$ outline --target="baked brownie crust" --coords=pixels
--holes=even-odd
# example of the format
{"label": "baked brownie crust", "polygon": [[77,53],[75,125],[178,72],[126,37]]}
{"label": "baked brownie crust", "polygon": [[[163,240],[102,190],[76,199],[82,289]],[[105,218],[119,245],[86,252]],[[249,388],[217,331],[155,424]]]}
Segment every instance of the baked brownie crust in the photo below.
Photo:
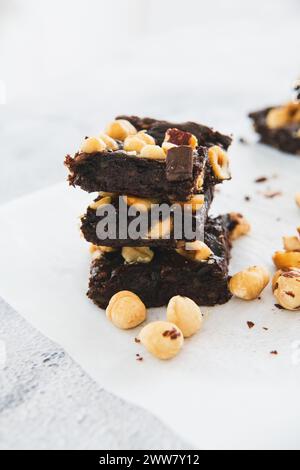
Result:
{"label": "baked brownie crust", "polygon": [[[116,239],[105,239],[103,240],[97,236],[97,226],[104,216],[97,216],[97,210],[90,206],[87,210],[86,214],[81,218],[81,230],[85,239],[92,244],[119,248],[124,246],[137,247],[147,246],[149,247],[174,248],[184,244],[185,241],[194,241],[196,237],[188,240],[182,236],[179,241],[174,237],[174,233],[172,229],[169,240],[165,238],[157,239],[149,239],[144,236],[136,240],[129,238],[122,239],[117,237]],[[199,214],[193,216],[193,231],[197,226],[198,239],[204,231],[204,225],[206,221],[209,209],[212,203],[214,190],[212,188],[205,193],[205,201],[203,207],[200,209]],[[118,234],[119,232],[119,205],[118,196],[112,200],[111,204],[115,207],[116,213],[116,228]],[[151,227],[151,216],[149,211],[148,216],[148,227]],[[128,219],[128,225],[134,218],[127,215]],[[95,201],[95,202],[102,198],[99,196]]]}
{"label": "baked brownie crust", "polygon": [[300,155],[300,137],[296,135],[300,128],[300,124],[289,124],[283,127],[275,129],[272,129],[267,126],[266,120],[268,113],[275,107],[269,107],[262,110],[255,112],[250,113],[249,116],[253,121],[254,128],[256,132],[260,135],[260,140],[261,142],[285,152],[297,155]]}
{"label": "baked brownie crust", "polygon": [[175,123],[163,120],[159,120],[148,118],[140,118],[136,116],[131,116],[123,115],[116,118],[117,119],[123,119],[127,120],[138,130],[146,130],[156,141],[160,145],[163,143],[166,131],[171,128],[175,128],[192,134],[196,136],[200,145],[210,147],[208,146],[218,145],[227,150],[232,142],[232,137],[221,133],[207,126],[190,121],[182,123]]}
{"label": "baked brownie crust", "polygon": [[88,296],[97,305],[102,308],[106,308],[112,296],[122,290],[128,290],[137,294],[147,307],[157,307],[166,305],[171,298],[176,295],[186,296],[194,300],[197,304],[211,306],[227,302],[231,297],[228,287],[228,266],[230,255],[229,225],[230,221],[230,216],[221,216],[214,219],[208,219],[205,231],[205,241],[215,255],[205,262],[190,261],[173,250],[162,250],[158,248],[153,249],[155,255],[150,263],[129,264],[125,263],[120,251],[104,254],[92,262]]}

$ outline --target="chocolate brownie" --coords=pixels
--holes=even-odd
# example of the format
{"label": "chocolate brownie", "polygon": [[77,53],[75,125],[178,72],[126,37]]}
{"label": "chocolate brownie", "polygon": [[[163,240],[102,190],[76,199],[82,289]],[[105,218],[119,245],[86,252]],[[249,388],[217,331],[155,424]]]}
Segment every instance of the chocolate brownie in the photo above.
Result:
{"label": "chocolate brownie", "polygon": [[[86,213],[81,220],[81,230],[86,240],[94,245],[98,245],[114,247],[133,246],[150,246],[165,248],[175,248],[184,244],[185,241],[192,241],[197,238],[200,239],[204,231],[204,226],[213,197],[213,188],[205,192],[204,199],[204,204],[196,215],[190,209],[187,213],[191,215],[191,227],[194,233],[190,234],[174,233],[174,211],[170,215],[167,213],[164,218],[159,218],[165,221],[165,227],[171,227],[169,238],[158,238],[158,234],[150,239],[148,234],[150,229],[155,225],[151,219],[151,214],[149,209],[140,213],[145,217],[145,233],[141,233],[137,239],[130,238],[128,232],[128,228],[132,222],[136,219],[136,214],[132,215],[129,214],[130,208],[123,199],[120,200],[118,196],[112,196],[110,203],[114,207],[114,212],[111,217],[113,225],[117,231],[109,238],[103,239],[108,228],[99,223],[108,217],[104,212],[97,215],[97,202],[103,200],[101,195],[89,207]],[[182,203],[180,206],[176,205],[174,210],[180,209],[176,214],[178,223],[177,228],[183,229],[183,216]],[[125,226],[122,231],[120,228],[121,223],[120,218]],[[168,224],[171,218],[171,225]],[[155,203],[159,201],[151,201]],[[104,209],[104,206],[99,206]]]}
{"label": "chocolate brownie", "polygon": [[[145,130],[150,138],[154,138],[157,145],[161,145],[165,142],[171,144],[164,159],[143,158],[135,152],[124,151],[124,142],[118,141],[114,150],[105,150],[88,153],[84,151],[76,153],[74,157],[68,155],[65,160],[65,164],[68,168],[70,173],[68,179],[71,185],[80,187],[88,192],[104,191],[172,201],[186,201],[194,194],[202,193],[212,186],[230,178],[229,170],[224,177],[217,172],[208,156],[208,148],[216,145],[226,151],[233,139],[209,128],[192,122],[180,124],[175,124],[164,121],[151,120],[150,118],[141,119],[136,117],[127,118],[134,124],[137,131]],[[192,137],[195,141],[192,149],[188,141]],[[172,128],[173,124],[179,128]]]}
{"label": "chocolate brownie", "polygon": [[174,250],[167,250],[153,247],[154,256],[149,263],[126,263],[120,251],[102,254],[92,262],[88,296],[97,305],[102,308],[106,308],[111,297],[119,291],[124,290],[132,291],[140,297],[147,307],[159,307],[167,304],[171,297],[177,295],[186,296],[194,300],[197,304],[211,306],[227,302],[231,297],[228,287],[228,268],[231,244],[229,239],[230,233],[228,228],[230,223],[230,217],[227,215],[207,220],[205,232],[205,243],[209,246],[213,253],[208,260],[199,262],[188,259]]}
{"label": "chocolate brownie", "polygon": [[[193,153],[193,165],[191,178],[178,181],[171,181],[167,179],[166,160],[156,160],[138,157],[122,151],[106,151],[94,153],[77,153],[74,158],[67,156],[65,162],[70,171],[69,181],[71,185],[80,187],[88,192],[94,192],[101,191],[132,195],[148,198],[158,198],[162,200],[179,201],[188,200],[192,195],[200,192],[220,182],[214,175],[212,169],[208,163],[207,148],[200,147]],[[204,174],[204,183],[201,189],[198,185],[198,181]]]}
{"label": "chocolate brownie", "polygon": [[250,113],[249,116],[253,121],[255,131],[260,135],[260,141],[263,143],[276,148],[284,152],[291,153],[291,154],[300,155],[300,122],[290,122],[281,127],[275,128],[270,128],[267,124],[267,117],[270,111],[277,108],[269,107],[268,108],[255,112]]}

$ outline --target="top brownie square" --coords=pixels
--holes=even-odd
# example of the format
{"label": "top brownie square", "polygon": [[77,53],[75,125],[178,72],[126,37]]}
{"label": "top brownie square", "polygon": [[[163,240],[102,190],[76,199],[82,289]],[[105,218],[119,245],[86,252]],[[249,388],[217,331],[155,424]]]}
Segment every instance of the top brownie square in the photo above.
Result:
{"label": "top brownie square", "polygon": [[[102,191],[170,201],[186,201],[196,194],[203,193],[211,187],[225,179],[230,179],[226,151],[231,142],[231,138],[223,135],[205,126],[191,122],[179,124],[153,120],[149,118],[143,119],[135,117],[122,117],[113,122],[125,126],[124,136],[120,130],[116,132],[111,128],[108,135],[114,139],[102,148],[95,138],[87,139],[81,150],[73,157],[67,155],[65,163],[70,172],[69,179],[70,185],[79,186],[86,191],[91,192]],[[101,134],[100,139],[103,145],[103,139],[107,138],[107,134]],[[129,125],[129,134],[125,131]]]}

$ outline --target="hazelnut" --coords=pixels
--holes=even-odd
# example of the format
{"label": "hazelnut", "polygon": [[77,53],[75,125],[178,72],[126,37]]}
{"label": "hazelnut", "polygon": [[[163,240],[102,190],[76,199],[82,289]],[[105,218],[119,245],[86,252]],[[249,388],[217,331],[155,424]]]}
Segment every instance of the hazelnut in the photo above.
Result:
{"label": "hazelnut", "polygon": [[266,122],[267,126],[271,129],[275,129],[280,128],[292,123],[300,123],[300,105],[297,101],[295,102],[291,102],[283,106],[271,109],[268,113],[266,118]]}
{"label": "hazelnut", "polygon": [[228,155],[221,147],[217,146],[213,146],[209,148],[208,153],[209,160],[214,172],[214,174],[218,179],[223,180],[230,179],[229,164],[229,160]]}
{"label": "hazelnut", "polygon": [[80,150],[83,153],[88,153],[101,152],[105,150],[106,146],[105,142],[101,139],[96,137],[89,137],[84,140]]}
{"label": "hazelnut", "polygon": [[274,108],[269,111],[266,118],[266,122],[267,126],[271,129],[275,129],[283,127],[289,122],[289,114],[287,109],[284,105],[283,107]]}
{"label": "hazelnut", "polygon": [[123,141],[130,135],[134,135],[138,132],[137,131],[133,125],[128,121],[127,120],[119,119],[121,120],[116,120],[112,122],[107,126],[106,131],[107,134],[114,139]]}
{"label": "hazelnut", "polygon": [[167,309],[167,320],[175,324],[182,332],[184,337],[189,337],[196,333],[201,327],[203,322],[201,311],[199,307],[194,301],[187,297],[175,296],[169,302]]}
{"label": "hazelnut", "polygon": [[99,199],[99,200],[92,203],[91,203],[89,207],[92,209],[97,210],[100,206],[104,205],[111,204],[112,199],[111,196],[106,196]]}
{"label": "hazelnut", "polygon": [[138,210],[143,211],[147,211],[151,209],[151,205],[159,203],[158,202],[158,201],[154,199],[138,198],[140,197],[130,196],[123,196],[123,199],[125,203],[129,206],[135,206]]}
{"label": "hazelnut", "polygon": [[279,271],[276,275],[276,281],[273,286],[273,291],[276,298],[279,304],[285,309],[295,311],[300,309],[300,269],[289,269],[291,270]]}
{"label": "hazelnut", "polygon": [[92,254],[93,258],[96,258],[103,253],[109,253],[117,251],[117,249],[112,247],[106,246],[100,246],[92,244],[90,246],[90,253]]}
{"label": "hazelnut", "polygon": [[147,263],[151,262],[154,256],[154,253],[150,248],[146,247],[123,247],[122,250],[122,255],[126,262],[130,264],[135,263]]}
{"label": "hazelnut", "polygon": [[300,251],[300,238],[296,236],[290,236],[286,237],[283,237],[284,249],[289,252],[296,251]]}
{"label": "hazelnut", "polygon": [[137,135],[141,141],[142,140],[145,144],[150,145],[155,145],[155,139],[145,131],[139,131],[137,134]]}
{"label": "hazelnut", "polygon": [[243,215],[238,213],[233,212],[229,214],[231,222],[233,223],[234,227],[231,231],[230,234],[230,238],[231,240],[235,240],[242,236],[247,234],[250,232],[251,228],[250,224],[248,222]]}
{"label": "hazelnut", "polygon": [[229,284],[229,288],[231,293],[237,297],[244,300],[252,300],[258,298],[261,293],[268,284],[270,279],[268,271],[263,267],[258,266],[254,266],[247,269],[236,274],[230,279]]}
{"label": "hazelnut", "polygon": [[296,203],[298,206],[299,208],[300,206],[300,192],[296,193],[295,199]]}
{"label": "hazelnut", "polygon": [[142,329],[139,335],[139,339],[141,342],[150,353],[156,357],[164,360],[169,359],[177,355],[182,347],[184,342],[183,334],[175,324],[164,321],[156,321],[148,324]]}
{"label": "hazelnut", "polygon": [[143,158],[153,159],[158,160],[162,160],[166,158],[166,155],[164,151],[161,146],[155,145],[145,145],[141,151],[140,156]]}
{"label": "hazelnut", "polygon": [[138,135],[133,135],[135,136],[129,136],[125,139],[124,144],[124,150],[127,151],[134,151],[138,153],[140,153],[142,149],[146,144],[142,139],[140,139]]}
{"label": "hazelnut", "polygon": [[277,251],[273,256],[273,261],[276,267],[279,269],[300,268],[300,252],[290,251],[289,252],[283,251]]}
{"label": "hazelnut", "polygon": [[196,184],[196,189],[199,191],[201,191],[203,187],[204,182],[204,178],[203,174],[200,174],[197,179]]}
{"label": "hazelnut", "polygon": [[154,239],[167,239],[170,235],[172,228],[172,221],[170,217],[169,217],[157,222],[155,225],[151,226],[150,230],[149,230],[147,238]]}
{"label": "hazelnut", "polygon": [[134,328],[143,322],[146,318],[146,307],[137,295],[132,292],[128,291],[120,291],[113,296],[110,301],[106,310],[106,315],[109,320],[116,326],[121,329],[127,329]]}
{"label": "hazelnut", "polygon": [[205,203],[205,199],[204,195],[200,194],[192,197],[188,202],[184,202],[183,204],[184,208],[186,208],[195,212],[201,208],[204,204]]}
{"label": "hazelnut", "polygon": [[113,150],[118,150],[119,148],[117,142],[108,135],[104,133],[100,133],[99,136],[99,137],[105,144],[108,149]]}
{"label": "hazelnut", "polygon": [[197,240],[193,242],[187,242],[185,245],[185,249],[180,248],[176,249],[177,253],[193,261],[206,261],[213,253],[211,249],[203,242]]}

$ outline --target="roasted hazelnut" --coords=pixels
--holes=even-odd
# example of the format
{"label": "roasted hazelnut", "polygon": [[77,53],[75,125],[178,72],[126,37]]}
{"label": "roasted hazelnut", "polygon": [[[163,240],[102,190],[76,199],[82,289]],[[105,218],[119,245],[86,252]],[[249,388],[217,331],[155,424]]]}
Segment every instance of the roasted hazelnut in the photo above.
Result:
{"label": "roasted hazelnut", "polygon": [[139,131],[137,134],[138,138],[144,142],[145,144],[150,145],[155,145],[155,139],[145,131]]}
{"label": "roasted hazelnut", "polygon": [[138,198],[140,197],[130,196],[123,196],[123,199],[126,204],[131,207],[131,206],[135,206],[137,210],[141,211],[145,211],[145,212],[150,210],[152,205],[158,203],[158,201],[154,199]]}
{"label": "roasted hazelnut", "polygon": [[159,221],[150,228],[147,238],[152,239],[165,239],[169,237],[173,226],[172,221],[170,217],[169,217]]}
{"label": "roasted hazelnut", "polygon": [[296,251],[300,251],[300,238],[296,236],[289,236],[287,237],[283,237],[283,239],[284,249],[289,252]]}
{"label": "roasted hazelnut", "polygon": [[289,120],[289,115],[287,107],[283,106],[283,107],[274,108],[269,111],[266,118],[266,122],[267,126],[271,129],[275,129],[283,127],[288,124]]}
{"label": "roasted hazelnut", "polygon": [[102,246],[91,244],[90,247],[90,252],[92,255],[96,254],[95,257],[97,257],[97,253],[100,252],[100,254],[105,253],[109,253],[117,251],[117,249],[112,247],[106,246]]}
{"label": "roasted hazelnut", "polygon": [[118,150],[119,147],[116,141],[108,135],[104,133],[100,133],[99,136],[100,139],[105,143],[107,148],[111,150]]}
{"label": "roasted hazelnut", "polygon": [[164,160],[166,157],[166,155],[162,148],[163,147],[161,147],[157,145],[145,145],[142,149],[140,155],[143,159],[144,158],[159,160]]}
{"label": "roasted hazelnut", "polygon": [[220,147],[218,146],[213,146],[209,148],[208,153],[209,161],[212,167],[214,174],[219,180],[223,180],[230,179],[229,162],[228,154]]}
{"label": "roasted hazelnut", "polygon": [[276,278],[273,284],[273,291],[278,303],[284,308],[288,310],[296,311],[300,310],[300,269],[293,269],[287,270],[281,271],[281,270],[276,273]]}
{"label": "roasted hazelnut", "polygon": [[138,338],[147,350],[154,356],[160,359],[164,360],[172,358],[178,354],[182,347],[184,342],[183,334],[175,324],[164,321],[155,321],[146,325],[141,331]]}
{"label": "roasted hazelnut", "polygon": [[185,243],[185,249],[179,248],[175,250],[181,255],[193,261],[203,262],[204,261],[208,260],[213,254],[212,250],[203,242],[198,240],[197,240],[193,242],[189,242]]}
{"label": "roasted hazelnut", "polygon": [[196,333],[201,327],[203,322],[203,318],[199,307],[194,301],[187,297],[175,296],[169,301],[167,309],[167,320],[176,325],[182,332],[184,337],[189,337]]}
{"label": "roasted hazelnut", "polygon": [[97,201],[94,202],[90,204],[89,208],[96,210],[101,206],[109,204],[111,204],[112,198],[111,196],[107,196],[103,197]]}
{"label": "roasted hazelnut", "polygon": [[135,263],[147,263],[151,262],[154,256],[154,253],[150,248],[146,247],[123,247],[122,250],[122,255],[126,262],[130,264]]}
{"label": "roasted hazelnut", "polygon": [[128,121],[127,120],[119,119],[121,120],[116,120],[112,122],[107,126],[106,130],[106,134],[107,134],[114,139],[123,141],[130,135],[134,135],[138,132],[137,131],[133,125]]}
{"label": "roasted hazelnut", "polygon": [[105,150],[106,146],[105,142],[101,139],[96,137],[89,137],[84,140],[80,150],[83,153],[88,153],[101,152]]}
{"label": "roasted hazelnut", "polygon": [[273,261],[276,267],[279,269],[300,268],[300,252],[290,251],[289,252],[283,251],[277,251],[273,256]]}
{"label": "roasted hazelnut", "polygon": [[124,142],[124,150],[127,151],[136,151],[138,155],[139,152],[140,153],[143,148],[147,144],[140,138],[139,138],[138,134],[136,135],[127,137]]}
{"label": "roasted hazelnut", "polygon": [[129,329],[134,328],[143,322],[146,318],[146,307],[137,295],[132,292],[128,291],[120,291],[112,297],[106,310],[106,315],[109,320],[116,326],[121,329]]}
{"label": "roasted hazelnut", "polygon": [[300,103],[296,101],[295,102],[291,102],[283,106],[271,109],[268,113],[266,118],[266,122],[267,126],[271,129],[275,129],[280,128],[292,123],[300,123]]}
{"label": "roasted hazelnut", "polygon": [[247,234],[250,232],[251,228],[250,224],[248,222],[243,215],[238,213],[233,212],[229,214],[231,222],[233,223],[233,228],[230,233],[230,238],[231,240],[235,240],[242,236]]}
{"label": "roasted hazelnut", "polygon": [[197,195],[193,196],[189,201],[185,202],[182,204],[185,209],[191,210],[194,212],[202,208],[205,202],[205,198],[204,195],[200,194]]}
{"label": "roasted hazelnut", "polygon": [[230,279],[229,284],[229,288],[231,293],[237,297],[244,300],[253,300],[259,297],[259,296],[266,286],[268,285],[270,278],[268,271],[264,267],[258,266],[254,266],[247,269],[236,274]]}

